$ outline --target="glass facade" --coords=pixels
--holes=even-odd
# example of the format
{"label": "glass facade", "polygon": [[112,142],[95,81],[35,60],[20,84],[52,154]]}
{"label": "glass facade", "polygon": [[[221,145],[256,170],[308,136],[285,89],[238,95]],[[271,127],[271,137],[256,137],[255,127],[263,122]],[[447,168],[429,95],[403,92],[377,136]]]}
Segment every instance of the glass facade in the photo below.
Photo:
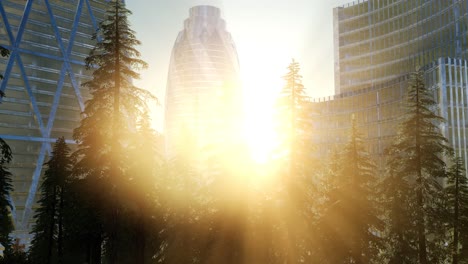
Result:
{"label": "glass facade", "polygon": [[446,58],[440,58],[437,62],[433,63],[432,67],[427,72],[428,78],[427,82],[433,83],[434,88],[438,90],[439,107],[441,111],[441,116],[447,120],[447,124],[442,127],[444,135],[448,138],[451,145],[454,149],[456,155],[462,158],[465,162],[465,167],[468,168],[467,138],[468,136],[468,64],[467,60]]}
{"label": "glass facade", "polygon": [[425,71],[426,85],[434,90],[434,97],[438,103],[439,112],[448,122],[440,127],[458,155],[465,160],[465,166],[468,165],[466,145],[467,103],[468,82],[466,71],[466,58],[468,54],[467,36],[468,26],[468,0],[369,0],[354,2],[334,9],[335,95],[330,97],[311,100],[315,110],[312,118],[315,128],[314,141],[317,145],[318,154],[323,157],[347,142],[352,116],[356,118],[367,145],[368,151],[375,159],[380,168],[385,164],[383,153],[392,141],[402,120],[409,77],[409,73],[421,66]]}
{"label": "glass facade", "polygon": [[335,94],[363,89],[378,83],[386,82],[414,70],[416,66],[423,66],[442,57],[459,58],[466,59],[468,52],[468,33],[468,0],[361,0],[334,9],[335,67]]}
{"label": "glass facade", "polygon": [[75,143],[72,139],[73,129],[79,125],[80,114],[84,108],[84,103],[88,97],[88,92],[80,86],[82,82],[91,78],[90,73],[84,70],[84,60],[96,43],[91,37],[96,31],[98,23],[103,19],[106,6],[106,0],[30,0],[26,1],[8,0],[0,0],[0,44],[11,51],[10,57],[0,59],[0,71],[4,76],[4,80],[0,81],[0,88],[6,95],[0,105],[0,136],[12,147],[14,158],[9,170],[13,173],[13,182],[15,190],[11,198],[14,209],[12,213],[15,225],[15,235],[28,243],[38,188],[40,184],[43,163],[47,161],[51,151],[51,147],[58,137],[64,136],[68,143]]}
{"label": "glass facade", "polygon": [[169,157],[173,156],[177,151],[179,147],[184,147],[183,142],[190,141],[195,150],[200,150],[219,145],[229,141],[231,136],[235,136],[238,126],[238,116],[242,109],[241,98],[241,88],[239,84],[239,64],[236,49],[230,33],[226,31],[225,21],[221,17],[221,10],[212,6],[196,6],[190,9],[190,17],[184,21],[184,29],[179,33],[173,48],[169,69],[166,96],[165,122],[166,152]]}

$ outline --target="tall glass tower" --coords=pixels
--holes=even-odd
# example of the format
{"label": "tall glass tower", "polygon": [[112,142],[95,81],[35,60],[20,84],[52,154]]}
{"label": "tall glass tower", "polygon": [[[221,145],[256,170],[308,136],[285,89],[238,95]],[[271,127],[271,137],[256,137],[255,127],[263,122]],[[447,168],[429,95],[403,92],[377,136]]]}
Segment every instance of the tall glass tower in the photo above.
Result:
{"label": "tall glass tower", "polygon": [[422,67],[442,57],[462,59],[466,60],[468,55],[467,42],[468,0],[427,0],[423,1],[415,0],[358,0],[334,9],[335,87],[336,94],[361,90],[369,87],[396,79],[414,70],[416,66]]}
{"label": "tall glass tower", "polygon": [[425,73],[426,85],[434,90],[434,96],[438,103],[438,113],[448,121],[440,125],[441,131],[448,139],[456,154],[468,164],[468,76],[468,0],[392,0],[358,0],[334,9],[335,93],[333,97],[316,99],[312,101],[316,111],[312,117],[316,130],[313,135],[318,151],[322,156],[347,142],[349,129],[351,125],[351,116],[354,116],[367,144],[367,149],[382,169],[385,164],[384,150],[394,141],[398,126],[402,122],[405,112],[404,104],[407,92],[409,73],[420,67]]}
{"label": "tall glass tower", "polygon": [[176,154],[179,148],[187,147],[186,142],[190,141],[192,149],[199,150],[222,144],[230,140],[232,135],[237,134],[236,129],[238,125],[238,116],[241,111],[241,89],[239,83],[239,64],[235,46],[231,36],[226,30],[225,22],[221,17],[220,9],[212,6],[197,6],[190,9],[190,17],[184,21],[184,28],[179,34],[173,48],[169,69],[166,96],[165,123],[166,147],[167,155],[171,157]]}
{"label": "tall glass tower", "polygon": [[91,37],[96,31],[99,21],[103,20],[106,7],[106,0],[28,0],[24,1],[12,0],[0,0],[0,44],[11,51],[9,58],[0,58],[0,71],[5,77],[0,83],[0,88],[6,95],[0,106],[0,137],[6,140],[12,149],[14,157],[10,169],[13,174],[13,182],[15,190],[11,198],[14,208],[12,212],[15,225],[15,235],[28,244],[28,234],[31,227],[34,208],[43,165],[51,153],[51,146],[58,137],[64,136],[69,143],[75,143],[72,139],[73,129],[78,125],[88,93],[79,85],[92,77],[84,69],[84,59],[95,44]]}

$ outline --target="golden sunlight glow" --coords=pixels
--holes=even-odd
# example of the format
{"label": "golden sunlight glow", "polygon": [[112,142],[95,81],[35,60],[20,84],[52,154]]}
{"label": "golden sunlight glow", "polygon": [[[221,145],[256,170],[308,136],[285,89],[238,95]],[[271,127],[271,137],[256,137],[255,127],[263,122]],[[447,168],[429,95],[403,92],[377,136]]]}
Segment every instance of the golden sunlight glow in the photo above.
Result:
{"label": "golden sunlight glow", "polygon": [[279,91],[283,85],[280,77],[276,79],[271,77],[271,73],[266,70],[262,72],[256,71],[242,72],[242,79],[244,90],[245,117],[244,122],[243,136],[248,145],[251,157],[256,164],[265,164],[272,160],[273,152],[277,146],[277,133],[275,129],[274,104]]}
{"label": "golden sunlight glow", "polygon": [[243,89],[245,115],[243,135],[250,149],[251,157],[255,163],[265,165],[274,158],[273,151],[278,149],[278,136],[278,123],[275,119],[274,104],[281,90],[285,83],[283,77],[287,71],[286,67],[291,62],[291,55],[289,51],[294,49],[289,42],[283,43],[272,43],[257,41],[250,41],[247,46],[237,46],[241,68],[240,66]]}
{"label": "golden sunlight glow", "polygon": [[264,102],[255,106],[246,107],[249,115],[246,118],[244,128],[244,137],[248,144],[250,151],[251,157],[255,162],[263,164],[268,162],[275,147],[276,135],[274,130],[272,113],[270,104],[268,102]]}

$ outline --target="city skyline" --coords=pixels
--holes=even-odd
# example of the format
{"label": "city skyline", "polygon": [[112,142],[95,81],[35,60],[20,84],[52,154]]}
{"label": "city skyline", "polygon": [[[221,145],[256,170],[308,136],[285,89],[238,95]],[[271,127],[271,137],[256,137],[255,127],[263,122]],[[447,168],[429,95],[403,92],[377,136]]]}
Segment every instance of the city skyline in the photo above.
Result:
{"label": "city skyline", "polygon": [[[129,18],[133,28],[137,33],[137,37],[143,42],[140,48],[143,59],[149,63],[149,68],[141,72],[142,79],[135,82],[141,87],[149,90],[157,96],[163,105],[165,96],[168,68],[172,48],[178,31],[183,25],[182,21],[187,17],[189,8],[198,5],[214,5],[220,8],[224,19],[228,21],[227,29],[231,34],[236,43],[239,58],[242,84],[252,97],[246,97],[246,109],[257,119],[268,114],[266,110],[254,109],[253,101],[261,95],[268,105],[284,84],[282,77],[286,72],[286,68],[293,58],[300,63],[304,84],[310,96],[315,97],[327,96],[334,94],[333,43],[333,8],[351,2],[347,0],[336,0],[324,2],[300,0],[290,2],[261,0],[254,3],[246,0],[234,1],[180,0],[168,2],[144,0],[144,1],[128,1],[127,6],[134,14]],[[159,130],[163,129],[163,119],[164,105],[155,108],[156,115],[152,116],[155,128]],[[147,17],[157,18],[158,23],[147,23]],[[275,54],[274,60],[270,54]]]}
{"label": "city skyline", "polygon": [[[191,263],[402,263],[459,263],[468,257],[468,177],[468,69],[468,0],[334,0],[319,4],[310,0],[276,1],[178,0],[163,2],[112,0],[0,0],[0,104],[0,145],[2,152],[0,159],[0,243],[5,247],[4,257],[0,247],[0,263],[12,263],[10,259],[23,258],[22,263]],[[153,95],[159,96],[159,109]]]}

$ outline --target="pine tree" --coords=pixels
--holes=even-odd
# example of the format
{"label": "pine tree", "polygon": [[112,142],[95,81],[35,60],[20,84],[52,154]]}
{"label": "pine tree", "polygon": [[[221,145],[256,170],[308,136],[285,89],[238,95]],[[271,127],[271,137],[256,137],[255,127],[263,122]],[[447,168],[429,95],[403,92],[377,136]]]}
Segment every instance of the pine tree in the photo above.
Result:
{"label": "pine tree", "polygon": [[376,234],[382,229],[383,224],[379,217],[379,207],[375,187],[377,182],[376,175],[376,168],[365,149],[361,136],[357,128],[356,121],[353,117],[349,143],[344,147],[343,152],[339,154],[339,166],[336,175],[336,180],[332,181],[332,186],[328,195],[328,207],[321,221],[322,230],[327,232],[325,244],[326,251],[324,253],[326,259],[332,263],[371,263],[375,262],[382,243],[380,237]]}
{"label": "pine tree", "polygon": [[[441,198],[441,186],[438,181],[445,175],[446,165],[442,156],[451,150],[447,145],[447,139],[442,135],[438,125],[445,120],[437,114],[437,105],[434,99],[434,92],[424,85],[424,73],[421,69],[416,72],[412,73],[408,89],[407,104],[407,114],[402,124],[397,138],[392,148],[399,151],[392,151],[392,155],[389,159],[391,163],[398,164],[393,172],[396,177],[402,177],[398,181],[403,184],[407,181],[411,197],[406,206],[413,206],[405,209],[415,213],[410,217],[415,224],[418,258],[419,264],[435,263],[441,256],[438,252],[443,246],[437,236],[429,242],[428,235],[438,230],[436,226],[442,225],[439,213]],[[429,248],[432,254],[428,256]]]}
{"label": "pine tree", "polygon": [[130,147],[133,159],[129,170],[132,177],[129,183],[128,192],[129,199],[132,203],[133,213],[133,224],[135,227],[134,233],[135,241],[135,263],[146,263],[144,259],[150,260],[154,253],[158,251],[161,245],[161,240],[159,236],[159,232],[164,229],[162,225],[162,214],[159,212],[160,208],[159,204],[160,200],[159,194],[165,186],[161,186],[162,180],[163,168],[165,164],[165,160],[163,156],[163,140],[162,136],[153,130],[150,125],[151,120],[148,114],[144,113],[138,121],[136,136],[134,137]]}
{"label": "pine tree", "polygon": [[[10,147],[4,140],[0,138],[0,147],[1,151],[0,162],[0,242],[5,248],[5,253],[6,255],[10,253],[10,248],[11,244],[9,236],[13,229],[13,224],[10,213],[12,209],[13,211],[12,205],[9,199],[10,194],[13,190],[12,179],[12,174],[8,170],[6,166],[11,162],[12,158],[12,152]],[[0,56],[5,57],[9,56],[9,50],[1,46],[0,47]],[[5,95],[3,91],[0,91],[0,99],[4,97]],[[0,80],[4,78],[0,73]]]}
{"label": "pine tree", "polygon": [[63,263],[63,231],[64,203],[67,186],[71,174],[72,162],[70,155],[70,150],[62,136],[57,141],[53,149],[52,156],[49,161],[45,163],[46,169],[41,186],[41,196],[38,202],[39,206],[34,217],[35,219],[35,224],[32,231],[33,237],[30,252],[31,260],[35,263],[42,263],[46,264],[53,263]]}
{"label": "pine tree", "polygon": [[1,255],[0,258],[0,264],[25,264],[32,263],[28,260],[28,256],[26,251],[25,253],[25,247],[22,243],[21,245],[18,238],[16,238],[14,242],[13,244],[12,242],[11,248],[7,251],[9,252],[3,252],[5,253],[3,257]]}
{"label": "pine tree", "polygon": [[466,238],[468,234],[468,182],[465,173],[465,169],[463,165],[464,161],[460,158],[456,158],[449,170],[447,181],[447,185],[445,189],[448,198],[447,200],[449,220],[449,225],[453,233],[452,250],[452,264],[464,263],[468,259],[465,252],[465,259],[460,258],[460,249],[467,251],[468,246]]}
{"label": "pine tree", "polygon": [[386,229],[383,236],[385,241],[386,247],[384,251],[383,257],[387,260],[389,264],[407,264],[414,263],[417,258],[417,236],[416,227],[413,220],[415,213],[411,210],[412,206],[410,182],[398,172],[401,171],[401,163],[399,158],[390,158],[393,157],[400,157],[399,149],[394,147],[388,149],[386,154],[389,158],[386,167],[386,172],[385,176],[379,184],[378,188],[380,192],[382,208],[385,208],[383,213]]}
{"label": "pine tree", "polygon": [[103,232],[102,222],[99,216],[99,211],[101,199],[96,194],[96,182],[89,178],[81,179],[77,177],[73,177],[67,185],[67,189],[66,198],[64,202],[63,223],[64,263],[71,264],[82,264],[80,263],[96,264],[101,263]]}
{"label": "pine tree", "polygon": [[282,129],[286,128],[286,131],[281,131],[283,136],[283,146],[289,153],[289,174],[294,175],[298,173],[302,174],[306,173],[307,164],[311,161],[311,143],[310,133],[311,125],[309,116],[311,113],[311,106],[306,95],[306,90],[302,82],[302,77],[299,73],[300,69],[299,63],[293,60],[288,67],[288,72],[284,77],[286,83],[280,93],[277,104],[281,122],[279,125]]}
{"label": "pine tree", "polygon": [[95,198],[99,199],[100,211],[106,239],[106,253],[109,263],[116,263],[118,253],[126,254],[126,250],[119,250],[119,246],[125,249],[128,244],[127,238],[129,233],[122,231],[127,224],[124,214],[128,213],[127,198],[123,195],[132,176],[128,173],[132,158],[125,149],[131,141],[131,137],[135,136],[134,122],[147,110],[146,102],[154,98],[150,93],[134,86],[131,80],[140,78],[136,70],[146,67],[146,63],[139,58],[140,54],[135,47],[140,44],[128,22],[128,17],[131,13],[120,0],[112,0],[106,13],[107,17],[100,25],[98,33],[95,37],[99,36],[100,40],[92,50],[85,61],[87,68],[92,70],[92,79],[82,84],[91,91],[92,98],[86,102],[83,118],[80,125],[74,132],[74,137],[78,143],[78,150],[74,153],[78,161],[75,167],[75,175],[84,178],[92,178],[87,181],[93,182],[96,187],[107,189],[106,194],[97,192]]}
{"label": "pine tree", "polygon": [[[10,52],[10,51],[2,46],[0,46],[0,55],[1,57],[5,57],[9,56]],[[3,91],[0,91],[0,98],[4,97],[5,95]],[[1,73],[0,76],[0,80],[3,79],[3,75]]]}
{"label": "pine tree", "polygon": [[287,154],[284,160],[286,162],[282,180],[282,184],[284,188],[283,194],[283,198],[285,206],[288,211],[288,216],[284,224],[288,238],[284,253],[277,253],[283,255],[291,262],[308,259],[309,254],[310,236],[304,235],[309,232],[312,219],[310,207],[312,188],[310,170],[312,166],[311,125],[309,116],[311,112],[311,106],[306,95],[306,90],[302,83],[302,77],[299,72],[300,68],[299,63],[293,60],[288,67],[288,72],[284,77],[286,83],[279,95],[277,103],[277,108],[280,115],[278,127],[284,131],[279,131],[281,146]]}
{"label": "pine tree", "polygon": [[12,152],[8,144],[4,140],[0,138],[0,148],[1,152],[0,161],[0,242],[5,248],[5,254],[9,253],[11,242],[9,238],[9,234],[13,231],[13,224],[11,214],[12,206],[9,199],[10,194],[13,190],[12,179],[12,174],[8,171],[7,164],[11,162],[12,158]]}

